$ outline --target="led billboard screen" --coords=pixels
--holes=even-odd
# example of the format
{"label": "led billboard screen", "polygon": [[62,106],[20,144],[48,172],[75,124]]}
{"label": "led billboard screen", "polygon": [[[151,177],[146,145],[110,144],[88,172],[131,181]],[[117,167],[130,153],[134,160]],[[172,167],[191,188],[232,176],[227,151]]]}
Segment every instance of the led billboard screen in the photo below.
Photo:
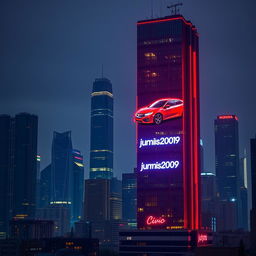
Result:
{"label": "led billboard screen", "polygon": [[157,229],[161,228],[180,229],[184,227],[184,205],[183,182],[183,120],[184,104],[182,82],[182,21],[175,21],[167,26],[176,28],[175,33],[163,33],[166,28],[166,24],[156,24],[138,25],[138,71],[137,100],[137,110],[134,115],[134,119],[137,124],[137,166],[138,188],[138,209],[137,218],[139,227],[153,228]]}

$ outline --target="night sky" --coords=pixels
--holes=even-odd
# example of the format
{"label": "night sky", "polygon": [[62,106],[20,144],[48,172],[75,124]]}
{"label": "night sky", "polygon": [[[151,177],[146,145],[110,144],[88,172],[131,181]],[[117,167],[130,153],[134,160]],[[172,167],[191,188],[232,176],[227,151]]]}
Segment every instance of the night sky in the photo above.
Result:
{"label": "night sky", "polygon": [[[165,16],[170,13],[166,6],[172,1],[148,0],[0,0],[0,46],[1,52],[0,65],[0,114],[14,114],[21,112],[33,113],[39,115],[39,135],[38,152],[42,158],[42,168],[50,163],[52,135],[54,130],[60,132],[72,130],[73,147],[81,150],[85,158],[86,174],[88,174],[90,138],[90,95],[94,79],[101,76],[101,66],[104,65],[104,76],[110,79],[113,85],[114,99],[114,172],[118,177],[124,172],[131,172],[135,164],[135,125],[132,120],[135,109],[136,75],[136,21],[151,17],[151,1],[154,17]],[[256,135],[256,20],[255,16],[256,0],[214,0],[184,0],[181,12],[186,19],[190,19],[198,29],[200,36],[200,74],[201,108],[201,136],[204,142],[205,154],[205,170],[214,171],[214,132],[213,121],[217,114],[237,114],[239,119],[240,153],[246,147],[249,153],[249,139]]]}

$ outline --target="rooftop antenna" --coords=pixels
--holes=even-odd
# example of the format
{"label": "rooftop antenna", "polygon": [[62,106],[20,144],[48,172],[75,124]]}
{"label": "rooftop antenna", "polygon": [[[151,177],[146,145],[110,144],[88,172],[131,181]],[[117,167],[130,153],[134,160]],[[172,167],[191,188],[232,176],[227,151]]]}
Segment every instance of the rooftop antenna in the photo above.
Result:
{"label": "rooftop antenna", "polygon": [[173,4],[169,6],[166,7],[169,9],[171,9],[171,13],[175,15],[177,15],[178,14],[180,9],[177,7],[184,5],[181,3],[175,3],[177,4]]}

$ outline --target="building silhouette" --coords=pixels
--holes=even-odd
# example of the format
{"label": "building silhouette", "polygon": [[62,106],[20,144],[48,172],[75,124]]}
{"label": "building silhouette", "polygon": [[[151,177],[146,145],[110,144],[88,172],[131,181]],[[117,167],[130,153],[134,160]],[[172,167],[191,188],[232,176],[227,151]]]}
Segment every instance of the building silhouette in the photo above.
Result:
{"label": "building silhouette", "polygon": [[55,131],[53,134],[52,149],[51,173],[51,204],[58,204],[58,202],[71,204],[72,184],[72,150],[71,131],[60,133]]}
{"label": "building silhouette", "polygon": [[252,197],[252,207],[250,213],[250,220],[251,242],[251,246],[255,251],[256,247],[256,137],[250,140],[250,147],[251,165],[251,179]]}
{"label": "building silhouette", "polygon": [[137,226],[136,211],[137,213],[137,182],[136,173],[123,173],[122,176],[122,217],[125,222],[127,222],[128,226],[132,228],[136,228]]}
{"label": "building silhouette", "polygon": [[72,202],[71,209],[71,221],[72,225],[77,221],[81,220],[82,216],[83,207],[83,203],[84,183],[84,170],[83,157],[80,151],[74,149],[72,153],[72,181],[71,202]]}
{"label": "building silhouette", "polygon": [[48,165],[48,166],[43,169],[40,173],[40,186],[39,190],[40,196],[39,208],[44,208],[48,206],[49,206],[51,199],[51,164]]}
{"label": "building silhouette", "polygon": [[35,218],[36,196],[37,162],[37,145],[38,123],[38,117],[28,113],[21,113],[13,117],[6,115],[0,115],[0,126],[1,132],[0,139],[1,143],[0,150],[1,155],[0,160],[0,178],[1,182],[0,195],[1,199],[0,214],[0,232],[8,232],[8,221],[12,218]]}
{"label": "building silhouette", "polygon": [[220,206],[220,214],[217,220],[217,231],[233,230],[237,229],[238,225],[238,205],[240,201],[239,190],[239,176],[240,178],[239,169],[239,148],[238,125],[238,120],[237,116],[233,115],[221,115],[216,118],[214,122],[215,134],[215,153],[216,175],[217,189]]}
{"label": "building silhouette", "polygon": [[108,79],[104,78],[100,78],[95,80],[93,84],[93,88],[91,96],[91,133],[90,140],[91,138],[90,155],[90,178],[93,179],[100,178],[111,179],[113,176],[113,103],[112,84]]}

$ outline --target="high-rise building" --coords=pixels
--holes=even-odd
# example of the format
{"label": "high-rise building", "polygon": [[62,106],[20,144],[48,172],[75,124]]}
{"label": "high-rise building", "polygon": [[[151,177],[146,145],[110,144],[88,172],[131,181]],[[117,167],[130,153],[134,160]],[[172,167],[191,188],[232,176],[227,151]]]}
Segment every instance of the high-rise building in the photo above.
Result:
{"label": "high-rise building", "polygon": [[216,211],[215,213],[216,205],[216,175],[211,172],[202,172],[201,175],[201,185],[202,205],[202,227],[205,229],[209,229],[213,231],[216,231]]}
{"label": "high-rise building", "polygon": [[48,165],[48,166],[43,169],[40,173],[40,190],[39,188],[40,199],[39,208],[44,208],[50,205],[51,197],[51,164]]}
{"label": "high-rise building", "polygon": [[11,131],[11,117],[8,115],[1,115],[0,118],[0,202],[1,200],[0,209],[0,235],[4,237],[5,237],[8,230],[8,222],[10,215],[10,193],[9,188],[10,178],[11,156],[10,148],[11,142],[11,135],[13,134]]}
{"label": "high-rise building", "polygon": [[8,222],[12,217],[19,218],[32,218],[35,216],[36,194],[37,161],[37,144],[38,122],[38,117],[27,113],[18,114],[13,118],[7,115],[2,115],[0,118],[0,125],[1,133],[0,137],[1,143],[0,149],[1,153],[0,162],[0,175],[1,183],[0,194],[1,198],[0,217],[1,217],[0,224],[1,232],[7,232]]}
{"label": "high-rise building", "polygon": [[[237,229],[238,225],[238,204],[240,200],[239,193],[239,180],[240,176],[239,171],[239,155],[238,124],[238,120],[237,116],[233,115],[221,115],[216,118],[214,122],[215,132],[215,153],[216,175],[217,190],[219,199],[223,207],[219,208],[227,209],[229,213],[223,215],[230,216],[229,220],[230,226],[227,225],[228,222],[223,222],[224,226],[220,225],[217,225],[217,229],[223,231],[223,227],[228,230],[232,230]],[[222,221],[226,218],[220,216],[218,220]],[[231,208],[236,212],[230,214]],[[231,222],[231,216],[236,219]],[[228,206],[224,206],[225,203]]]}
{"label": "high-rise building", "polygon": [[256,247],[256,135],[254,139],[253,137],[250,141],[251,165],[251,179],[252,197],[252,207],[250,213],[250,220],[251,242],[251,246],[255,251]]}
{"label": "high-rise building", "polygon": [[[211,238],[208,232],[199,230],[201,228],[200,163],[199,99],[199,59],[198,36],[197,30],[193,24],[182,16],[176,15],[154,19],[139,21],[137,25],[137,110],[134,116],[136,122],[137,182],[137,222],[138,230],[120,231],[120,255],[189,255],[193,247],[210,244]],[[175,13],[177,5],[173,5]]]}
{"label": "high-rise building", "polygon": [[137,226],[136,211],[137,213],[137,181],[136,174],[134,173],[123,173],[122,176],[122,202],[123,200],[122,206],[123,204],[122,211],[122,217],[125,222],[127,222],[128,226],[132,228],[136,228]]}
{"label": "high-rise building", "polygon": [[240,160],[240,175],[239,182],[240,180],[239,187],[239,194],[240,194],[239,198],[240,202],[239,201],[240,206],[238,209],[238,215],[239,219],[238,222],[239,226],[237,226],[241,229],[244,229],[246,232],[248,229],[248,183],[247,176],[248,178],[247,169],[247,161],[246,150],[244,151],[244,155]]}
{"label": "high-rise building", "polygon": [[73,179],[72,186],[72,192],[71,203],[72,201],[71,210],[71,220],[72,224],[77,221],[81,220],[83,205],[84,182],[84,170],[83,157],[80,151],[78,150],[73,150],[72,155],[73,166],[72,167],[72,181]]}
{"label": "high-rise building", "polygon": [[199,93],[198,64],[199,57],[198,42],[198,34],[196,29],[190,21],[185,20],[183,16],[177,15],[151,20],[138,21],[137,26],[137,110],[135,117],[137,124],[137,184],[138,188],[137,219],[139,229],[200,229],[200,144],[199,121]]}
{"label": "high-rise building", "polygon": [[60,203],[58,202],[71,204],[72,192],[72,150],[71,131],[60,133],[55,131],[53,135],[52,150],[51,175],[51,204],[58,203],[56,204]]}
{"label": "high-rise building", "polygon": [[90,179],[100,178],[111,179],[113,176],[113,103],[112,84],[108,79],[104,78],[94,80],[96,81],[93,84],[93,88],[91,96],[91,137],[90,160]]}

